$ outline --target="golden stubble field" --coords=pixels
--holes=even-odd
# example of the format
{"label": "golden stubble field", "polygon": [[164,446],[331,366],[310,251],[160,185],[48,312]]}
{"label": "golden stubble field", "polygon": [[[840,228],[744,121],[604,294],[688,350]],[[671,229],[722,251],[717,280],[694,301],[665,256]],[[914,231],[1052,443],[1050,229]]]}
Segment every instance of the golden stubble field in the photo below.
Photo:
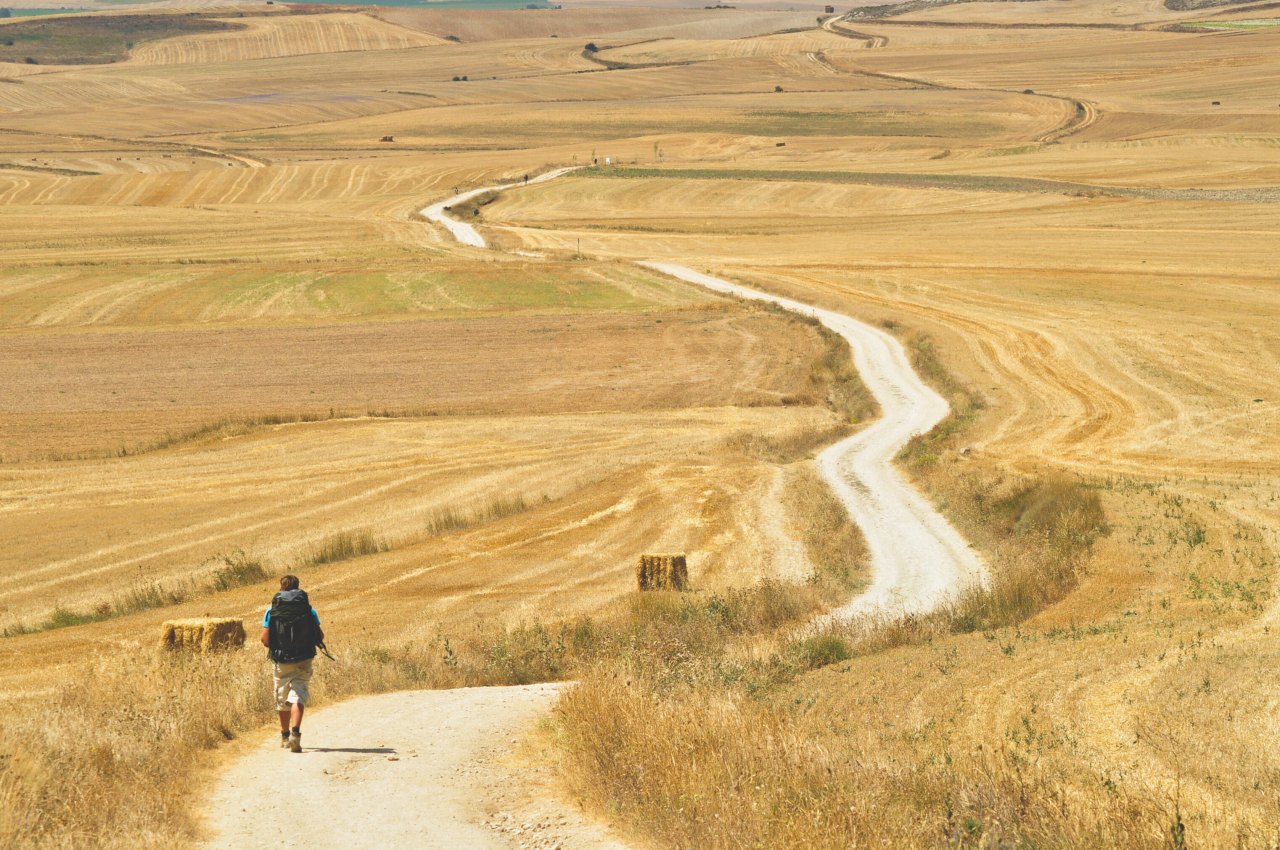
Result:
{"label": "golden stubble field", "polygon": [[[629,590],[631,558],[644,549],[690,549],[699,586],[718,589],[785,572],[799,522],[780,506],[780,485],[797,466],[741,451],[742,435],[834,434],[834,417],[805,396],[817,339],[810,327],[723,301],[632,266],[630,259],[670,259],[866,319],[930,334],[943,364],[982,405],[979,414],[912,473],[965,528],[966,494],[1007,491],[1020,476],[1066,473],[1097,489],[1110,520],[1072,594],[1019,627],[939,639],[830,665],[790,685],[797,730],[866,763],[1007,757],[1077,814],[1136,799],[1159,817],[1138,822],[1132,842],[1157,847],[1181,815],[1193,847],[1268,847],[1280,837],[1274,626],[1280,451],[1279,28],[1218,32],[1169,29],[1217,13],[1076,0],[1070,3],[966,3],[818,29],[812,13],[587,8],[525,14],[454,11],[249,15],[247,29],[145,43],[114,66],[0,65],[0,458],[0,621],[34,627],[57,611],[105,611],[139,589],[197,587],[239,549],[275,569],[298,568],[350,646],[430,638],[439,623],[510,622],[596,611]],[[37,705],[84,658],[129,655],[170,615],[255,613],[266,594],[259,584],[98,622],[0,639],[0,693],[16,713]],[[515,256],[458,247],[413,214],[451,191],[609,157],[612,164],[505,194],[480,212],[480,229]],[[316,551],[335,539],[365,540],[373,554],[317,565]],[[1083,835],[1078,814],[1063,815],[1062,835]],[[979,841],[986,827],[933,840]]]}

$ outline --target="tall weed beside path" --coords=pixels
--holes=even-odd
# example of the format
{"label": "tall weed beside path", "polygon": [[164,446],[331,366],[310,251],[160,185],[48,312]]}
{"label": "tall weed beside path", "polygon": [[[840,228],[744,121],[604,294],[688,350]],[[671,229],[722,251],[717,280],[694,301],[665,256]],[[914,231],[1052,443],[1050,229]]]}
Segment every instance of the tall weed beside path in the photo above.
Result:
{"label": "tall weed beside path", "polygon": [[150,648],[99,659],[76,670],[48,697],[20,706],[8,705],[0,722],[0,831],[0,848],[161,848],[186,846],[195,838],[195,829],[186,808],[197,777],[192,769],[203,753],[247,730],[257,729],[274,710],[270,670],[257,653],[198,654],[161,652]]}
{"label": "tall weed beside path", "polygon": [[[1088,767],[1088,754],[1049,717],[1027,715],[1020,724],[984,730],[987,745],[962,745],[955,739],[970,713],[965,690],[946,689],[936,708],[948,714],[903,721],[928,684],[947,679],[964,651],[990,652],[989,631],[1022,623],[1073,590],[1107,521],[1097,494],[1070,478],[1013,476],[969,461],[958,445],[983,405],[946,372],[927,336],[903,333],[917,370],[952,400],[953,413],[937,430],[914,440],[901,457],[911,476],[983,552],[991,569],[990,580],[930,614],[863,620],[800,633],[782,627],[755,641],[747,657],[726,644],[711,656],[701,647],[655,659],[622,655],[606,659],[560,700],[566,774],[576,793],[631,829],[665,845],[716,848],[762,847],[1153,848],[1163,846],[1162,811],[1150,798]],[[806,519],[809,557],[828,575],[854,585],[866,554],[856,533],[848,538],[821,504],[794,502],[805,493],[829,490],[815,477],[797,476],[791,512]],[[909,679],[896,658],[906,651],[938,653],[932,667]],[[846,675],[853,669],[875,674],[875,683],[864,689]]]}
{"label": "tall weed beside path", "polygon": [[1128,848],[1150,850],[1167,846],[1159,828],[1160,810],[1149,801],[1120,791],[1099,795],[1096,788],[1106,779],[1080,769],[1070,745],[1031,726],[1022,745],[968,752],[941,736],[896,734],[872,705],[861,716],[833,715],[806,699],[753,700],[694,686],[657,691],[651,682],[605,675],[592,677],[563,695],[558,706],[565,735],[566,767],[575,792],[597,804],[614,819],[666,846],[709,848],[975,848]]}

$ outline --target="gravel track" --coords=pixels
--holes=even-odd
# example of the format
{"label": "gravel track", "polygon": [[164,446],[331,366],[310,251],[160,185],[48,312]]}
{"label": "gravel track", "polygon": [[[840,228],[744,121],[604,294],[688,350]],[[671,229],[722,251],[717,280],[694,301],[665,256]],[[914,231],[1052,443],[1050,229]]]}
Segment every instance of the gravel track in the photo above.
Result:
{"label": "gravel track", "polygon": [[872,558],[873,583],[866,592],[833,614],[837,619],[866,614],[910,614],[929,610],[984,575],[984,566],[959,533],[902,478],[891,462],[913,436],[929,431],[948,414],[949,404],[916,376],[900,343],[885,332],[843,315],[744,287],[668,262],[643,262],[645,266],[701,286],[745,298],[772,302],[792,311],[815,317],[849,342],[858,371],[881,407],[881,416],[868,427],[824,450],[817,459],[822,475],[834,489],[865,536]]}

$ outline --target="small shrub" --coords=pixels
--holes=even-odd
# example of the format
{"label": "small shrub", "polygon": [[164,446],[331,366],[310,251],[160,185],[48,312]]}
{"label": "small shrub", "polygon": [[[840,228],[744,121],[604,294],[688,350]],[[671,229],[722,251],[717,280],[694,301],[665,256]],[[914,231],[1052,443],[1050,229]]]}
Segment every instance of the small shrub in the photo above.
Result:
{"label": "small shrub", "polygon": [[599,50],[598,46],[593,42],[590,42],[585,45],[584,50],[590,53],[597,53]]}
{"label": "small shrub", "polygon": [[815,669],[854,658],[853,648],[843,639],[836,634],[825,634],[806,639],[792,646],[798,655],[803,666],[808,669]]}
{"label": "small shrub", "polygon": [[784,90],[782,86],[780,85],[776,85],[774,89],[775,93],[782,93]]}
{"label": "small shrub", "polygon": [[224,565],[216,569],[210,586],[214,592],[221,592],[264,581],[270,576],[259,560],[248,557],[241,549],[229,555],[220,555],[217,560]]}

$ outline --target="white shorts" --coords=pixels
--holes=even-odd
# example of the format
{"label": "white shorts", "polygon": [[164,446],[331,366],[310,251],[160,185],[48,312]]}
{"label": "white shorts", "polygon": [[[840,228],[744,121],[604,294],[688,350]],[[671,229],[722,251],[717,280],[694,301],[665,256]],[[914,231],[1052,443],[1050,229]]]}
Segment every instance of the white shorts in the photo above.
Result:
{"label": "white shorts", "polygon": [[310,700],[308,684],[313,672],[313,658],[293,663],[274,663],[274,682],[277,711],[285,711],[290,709],[290,705],[294,703],[306,706]]}

